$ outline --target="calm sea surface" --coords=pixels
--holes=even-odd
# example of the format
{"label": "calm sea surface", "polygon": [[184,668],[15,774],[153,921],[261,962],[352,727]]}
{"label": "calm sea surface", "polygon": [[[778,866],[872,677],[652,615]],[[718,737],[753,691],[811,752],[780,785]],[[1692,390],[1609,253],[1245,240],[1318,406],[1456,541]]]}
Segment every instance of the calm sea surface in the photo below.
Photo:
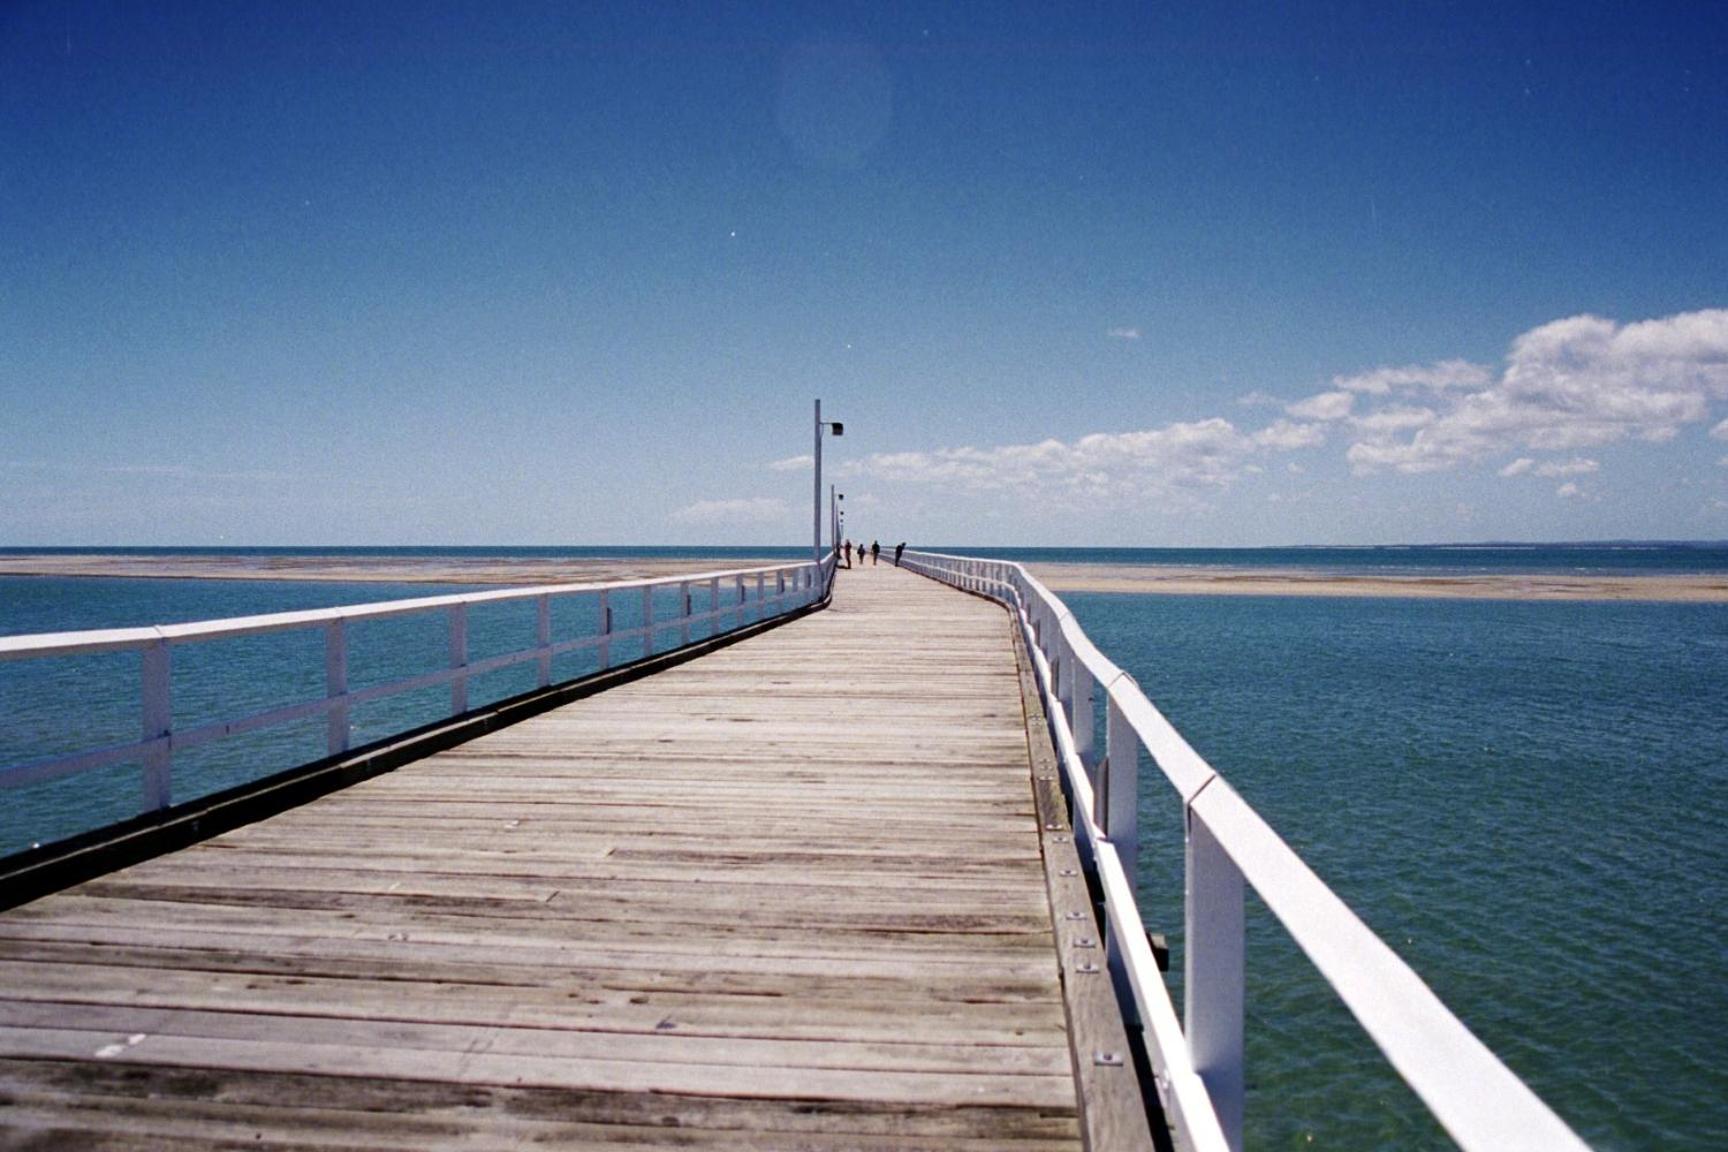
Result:
{"label": "calm sea surface", "polygon": [[[1366,922],[1412,964],[1450,1007],[1598,1149],[1719,1149],[1728,1147],[1728,606],[1072,595],[1065,598],[1091,636]],[[1254,905],[1249,925],[1249,1146],[1264,1148],[1450,1147],[1269,915]],[[1150,928],[1180,937],[1182,816],[1167,783],[1150,771],[1142,778],[1142,906]]]}
{"label": "calm sea surface", "polygon": [[[1720,1149],[1728,1139],[1728,606],[1068,595],[1085,628],[1307,860],[1494,1050],[1599,1149]],[[1250,908],[1249,1144],[1259,1148],[1420,1148],[1449,1146],[1268,914]],[[159,623],[439,593],[433,585],[0,578],[0,634]],[[1021,559],[1416,571],[1728,572],[1728,548],[1535,546],[1485,549],[1015,550]],[[136,656],[0,664],[0,765],[137,737]],[[261,709],[322,693],[322,640],[290,634],[179,649],[174,657],[176,724],[198,723],[237,701]],[[127,766],[8,794],[0,818],[0,854],[130,815],[138,800],[137,770]],[[1143,773],[1142,902],[1150,927],[1170,935],[1179,1004],[1181,814],[1161,776]],[[183,799],[321,754],[321,723],[220,742],[176,759],[176,795]],[[440,620],[358,624],[350,641],[355,686],[436,668],[446,653]],[[369,555],[802,556],[800,549],[363,549]],[[356,709],[357,743],[443,713],[447,690]],[[472,621],[474,658],[528,643],[533,611],[520,605]],[[525,689],[533,672],[519,667],[475,685],[476,703]],[[591,632],[593,607],[577,598],[558,611],[556,636]],[[592,658],[570,656],[557,674],[578,675]]]}
{"label": "calm sea surface", "polygon": [[[1632,543],[1616,544],[1516,544],[1239,548],[987,548],[964,545],[913,544],[926,550],[1023,561],[1191,567],[1318,568],[1341,572],[1444,574],[1478,572],[1606,574],[1625,573],[1667,574],[1728,572],[1728,542],[1692,543]],[[438,547],[245,548],[0,548],[0,556],[22,554],[66,554],[277,556],[301,555],[420,558],[449,556],[560,559],[632,557],[653,558],[804,558],[810,550],[802,546],[698,547]],[[885,549],[898,541],[882,540]]]}

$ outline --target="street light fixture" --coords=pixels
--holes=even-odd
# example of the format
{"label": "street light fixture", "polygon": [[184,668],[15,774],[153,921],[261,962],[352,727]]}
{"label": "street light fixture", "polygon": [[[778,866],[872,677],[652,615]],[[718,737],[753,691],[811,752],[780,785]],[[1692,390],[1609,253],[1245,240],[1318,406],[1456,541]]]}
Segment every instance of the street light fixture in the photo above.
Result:
{"label": "street light fixture", "polygon": [[817,398],[814,407],[814,475],[813,498],[813,561],[820,564],[822,558],[821,539],[821,496],[822,434],[826,427],[836,438],[844,435],[844,425],[840,422],[823,422],[821,412],[821,400]]}

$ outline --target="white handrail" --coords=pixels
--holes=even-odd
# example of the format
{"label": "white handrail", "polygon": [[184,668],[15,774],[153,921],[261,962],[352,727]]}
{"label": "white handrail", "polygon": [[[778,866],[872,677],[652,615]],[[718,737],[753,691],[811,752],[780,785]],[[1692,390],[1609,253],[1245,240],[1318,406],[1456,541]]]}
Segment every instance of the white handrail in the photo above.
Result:
{"label": "white handrail", "polygon": [[[655,632],[677,629],[678,643],[670,651],[691,643],[692,625],[710,623],[709,638],[744,627],[753,607],[758,623],[823,599],[831,587],[835,561],[832,551],[822,560],[639,580],[565,584],[493,590],[159,626],[0,637],[0,660],[20,660],[127,651],[140,652],[140,695],[143,726],[140,740],[0,767],[0,793],[133,760],[143,763],[141,812],[163,809],[172,804],[172,759],[174,752],[261,728],[323,716],[328,718],[328,752],[333,756],[349,749],[349,713],[355,705],[428,687],[450,686],[452,716],[467,711],[467,685],[473,677],[532,661],[538,665],[538,686],[548,687],[553,656],[588,648],[597,649],[600,669],[610,668],[615,643],[640,637],[645,657],[655,653]],[[177,646],[313,627],[325,631],[325,695],[179,731],[173,727],[170,697],[170,653]],[[448,667],[354,690],[347,683],[347,628],[350,623],[440,612],[447,613],[450,658]],[[467,614],[472,606],[536,600],[535,644],[472,662],[468,657]],[[597,632],[553,642],[549,620],[552,599],[584,594],[598,597]],[[629,629],[613,629],[611,602],[620,591],[639,591],[643,599],[643,624]],[[655,589],[681,588],[678,614],[656,621],[651,608]],[[695,611],[690,586],[706,582],[711,593],[705,611]],[[723,579],[735,590],[735,600],[723,604],[719,595]]]}
{"label": "white handrail", "polygon": [[[666,587],[726,577],[803,571],[815,566],[808,560],[787,565],[719,571],[646,580],[544,585],[417,598],[166,625],[106,630],[0,636],[0,660],[129,649],[160,639],[180,643],[257,634],[343,620],[347,622],[387,618],[458,606],[649,587]],[[823,565],[832,570],[832,557],[827,557]]]}
{"label": "white handrail", "polygon": [[[1075,831],[1085,842],[1104,894],[1111,970],[1143,1028],[1157,1088],[1181,1148],[1241,1151],[1243,1107],[1244,885],[1252,887],[1458,1146],[1470,1152],[1534,1149],[1586,1152],[1585,1143],[1453,1015],[1416,973],[1365,925],[1170,724],[1129,676],[1098,652],[1064,603],[1017,563],[908,550],[903,567],[1008,605],[1026,638],[1074,811]],[[1142,747],[1182,799],[1187,833],[1185,900],[1185,1032],[1152,956],[1133,895],[1137,856],[1136,771]],[[1106,707],[1105,748],[1093,752],[1096,704],[1101,696]]]}

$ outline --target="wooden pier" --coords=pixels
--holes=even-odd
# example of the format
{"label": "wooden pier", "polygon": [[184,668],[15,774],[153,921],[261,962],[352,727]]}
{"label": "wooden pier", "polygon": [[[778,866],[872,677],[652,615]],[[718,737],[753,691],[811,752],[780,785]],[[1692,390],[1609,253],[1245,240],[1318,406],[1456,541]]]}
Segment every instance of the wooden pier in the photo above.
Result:
{"label": "wooden pier", "polygon": [[831,607],[660,673],[581,700],[246,827],[0,914],[0,1147],[394,1149],[540,1147],[1010,1149],[1148,1146],[1148,1125],[1064,811],[1039,701],[1016,630],[1001,607],[889,566],[839,572]]}

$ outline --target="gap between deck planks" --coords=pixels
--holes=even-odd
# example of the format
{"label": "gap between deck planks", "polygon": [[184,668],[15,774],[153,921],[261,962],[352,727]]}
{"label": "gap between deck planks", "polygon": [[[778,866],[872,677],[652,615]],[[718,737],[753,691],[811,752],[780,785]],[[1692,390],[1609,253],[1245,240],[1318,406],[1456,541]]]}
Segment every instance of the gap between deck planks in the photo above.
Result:
{"label": "gap between deck planks", "polygon": [[1019,658],[1000,608],[887,566],[842,572],[831,608],[684,665],[568,705],[261,822],[0,914],[0,1147],[496,1147],[533,1141],[559,1147],[1058,1148],[1124,1146],[1076,1103],[1074,1045],[1052,917]]}

